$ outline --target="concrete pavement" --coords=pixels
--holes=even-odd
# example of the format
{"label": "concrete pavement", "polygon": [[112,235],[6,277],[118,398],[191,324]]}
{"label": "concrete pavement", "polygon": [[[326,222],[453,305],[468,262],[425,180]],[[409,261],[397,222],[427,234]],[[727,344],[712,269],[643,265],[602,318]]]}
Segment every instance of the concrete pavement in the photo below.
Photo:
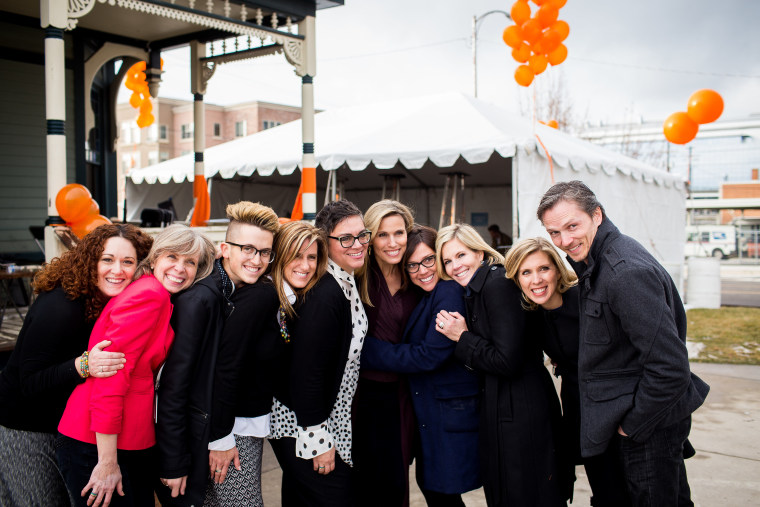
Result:
{"label": "concrete pavement", "polygon": [[[704,405],[694,415],[690,439],[698,454],[686,462],[692,493],[692,499],[697,507],[760,505],[760,394],[760,366],[692,363],[692,370],[711,386],[711,391]],[[262,482],[264,499],[266,507],[279,507],[281,472],[269,445],[265,445]],[[572,506],[589,506],[590,490],[582,467],[578,467],[574,501]],[[486,506],[482,489],[465,494],[464,500],[468,507]],[[412,478],[411,507],[422,507],[426,504],[414,481],[412,468]]]}

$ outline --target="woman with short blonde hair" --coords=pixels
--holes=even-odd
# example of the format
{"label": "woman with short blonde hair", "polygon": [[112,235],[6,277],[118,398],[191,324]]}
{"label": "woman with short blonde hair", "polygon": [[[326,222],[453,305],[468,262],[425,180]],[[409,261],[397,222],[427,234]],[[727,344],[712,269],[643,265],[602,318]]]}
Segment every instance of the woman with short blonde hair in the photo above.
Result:
{"label": "woman with short blonde hair", "polygon": [[483,252],[483,261],[489,265],[504,262],[504,257],[487,243],[473,227],[467,224],[458,223],[441,228],[438,232],[436,243],[437,267],[439,277],[444,280],[449,280],[451,279],[446,272],[444,264],[441,258],[442,245],[450,241],[455,239],[471,250],[476,251]]}

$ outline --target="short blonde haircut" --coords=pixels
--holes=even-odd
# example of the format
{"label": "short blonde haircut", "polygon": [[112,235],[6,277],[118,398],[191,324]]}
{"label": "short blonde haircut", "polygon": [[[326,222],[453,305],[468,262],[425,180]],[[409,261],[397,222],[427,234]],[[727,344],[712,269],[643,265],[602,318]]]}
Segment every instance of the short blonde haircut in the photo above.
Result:
{"label": "short blonde haircut", "polygon": [[[368,208],[364,215],[364,220],[365,226],[372,234],[372,238],[370,242],[370,247],[376,238],[382,220],[390,216],[396,215],[401,216],[404,221],[405,227],[407,234],[411,231],[414,224],[414,215],[410,208],[398,201],[388,199],[384,199],[375,203]],[[363,302],[372,306],[372,304],[369,299],[368,289],[369,281],[369,269],[370,255],[366,255],[364,266],[357,271],[357,279],[359,287],[359,291]],[[401,272],[402,290],[407,288],[409,283],[408,274],[400,261],[398,268]]]}
{"label": "short blonde haircut", "polygon": [[328,257],[326,240],[322,230],[304,221],[297,221],[284,224],[274,239],[273,249],[275,253],[275,259],[273,263],[271,274],[281,305],[290,317],[295,317],[296,313],[285,292],[283,284],[285,280],[284,271],[287,266],[296,259],[298,253],[304,245],[310,245],[316,242],[317,246],[317,265],[315,273],[312,278],[304,288],[300,289],[293,288],[298,299],[306,295],[326,272]]}
{"label": "short blonde haircut", "polygon": [[[549,240],[541,237],[523,239],[514,244],[507,254],[504,264],[506,269],[506,276],[515,282],[517,286],[521,288],[519,280],[519,269],[527,257],[537,252],[544,252],[554,264],[559,273],[558,287],[557,289],[560,294],[564,293],[571,287],[577,284],[577,275],[565,265],[556,249]],[[523,307],[529,310],[535,310],[539,306],[523,293]]]}
{"label": "short blonde haircut", "polygon": [[228,205],[226,209],[227,217],[230,221],[225,238],[225,240],[230,240],[230,231],[235,231],[239,224],[246,224],[255,226],[263,230],[276,234],[280,229],[279,218],[272,208],[261,204],[248,201],[240,201],[240,202]]}
{"label": "short blonde haircut", "polygon": [[152,247],[146,258],[139,264],[135,274],[135,280],[144,275],[152,272],[152,266],[160,256],[167,252],[179,255],[198,256],[198,264],[195,278],[193,284],[209,275],[213,269],[216,251],[214,245],[206,236],[194,229],[180,224],[172,224],[164,229],[155,236]]}
{"label": "short blonde haircut", "polygon": [[438,235],[436,241],[436,247],[437,271],[440,278],[446,280],[452,279],[446,273],[444,267],[442,257],[442,249],[445,244],[455,238],[468,248],[476,252],[483,252],[484,256],[484,261],[489,265],[504,262],[504,257],[487,243],[483,239],[472,226],[460,223],[444,227],[438,231]]}

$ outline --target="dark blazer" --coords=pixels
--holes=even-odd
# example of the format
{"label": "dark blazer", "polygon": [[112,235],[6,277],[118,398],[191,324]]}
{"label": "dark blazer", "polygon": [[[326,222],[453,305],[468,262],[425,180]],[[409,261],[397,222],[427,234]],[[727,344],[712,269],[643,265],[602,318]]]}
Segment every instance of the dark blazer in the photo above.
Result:
{"label": "dark blazer", "polygon": [[210,442],[231,434],[236,417],[256,417],[268,414],[271,410],[275,386],[282,374],[285,344],[281,337],[277,320],[279,301],[275,288],[267,277],[263,277],[254,284],[242,286],[234,291],[230,298],[236,309],[226,320],[220,344],[215,375]]}
{"label": "dark blazer", "polygon": [[[206,480],[208,473],[208,448],[214,374],[219,343],[225,318],[233,311],[234,305],[223,297],[221,290],[221,278],[215,267],[211,275],[197,283],[189,289],[175,296],[171,324],[175,332],[175,339],[162,371],[157,391],[158,398],[156,432],[159,461],[159,476],[163,478],[174,478],[188,476],[186,493],[175,498],[162,494],[160,499],[163,505],[201,505],[205,496]],[[156,491],[160,494],[168,492],[164,487]]]}
{"label": "dark blazer", "polygon": [[17,430],[51,433],[55,433],[69,397],[76,386],[84,382],[77,372],[74,360],[86,350],[94,322],[88,322],[85,317],[85,298],[70,300],[60,286],[51,291],[40,293],[31,307],[24,321],[14,349],[7,364],[0,374],[0,425]]}
{"label": "dark blazer", "polygon": [[323,276],[296,307],[298,316],[290,325],[291,342],[287,380],[287,389],[277,391],[277,398],[296,414],[298,425],[304,427],[319,424],[327,420],[335,404],[346,364],[352,336],[352,321],[350,304],[335,278],[328,273]]}
{"label": "dark blazer", "polygon": [[519,288],[505,276],[505,270],[502,265],[485,266],[478,269],[468,284],[466,298],[468,331],[463,333],[456,347],[456,356],[481,374],[484,389],[480,413],[480,453],[486,499],[489,506],[506,505],[544,506],[565,505],[561,491],[552,427],[557,425],[560,412],[558,400],[549,374],[543,364],[543,354],[536,333],[535,314],[531,314],[532,322],[528,321],[529,313],[521,309]]}
{"label": "dark blazer", "polygon": [[589,252],[588,263],[570,261],[578,276],[581,295],[580,324],[579,373],[581,402],[581,450],[584,457],[602,453],[620,426],[636,442],[645,442],[656,429],[676,423],[687,417],[702,404],[710,387],[690,371],[686,345],[686,314],[677,290],[669,274],[638,242],[620,232],[606,216],[598,228]]}
{"label": "dark blazer", "polygon": [[453,281],[440,281],[432,291],[424,296],[409,317],[401,344],[393,344],[367,336],[362,351],[362,367],[379,370],[407,373],[419,433],[418,478],[425,489],[446,494],[460,494],[480,487],[480,468],[478,458],[478,408],[479,384],[477,375],[454,358],[455,344],[435,329],[435,317],[440,310],[465,314],[462,286]]}

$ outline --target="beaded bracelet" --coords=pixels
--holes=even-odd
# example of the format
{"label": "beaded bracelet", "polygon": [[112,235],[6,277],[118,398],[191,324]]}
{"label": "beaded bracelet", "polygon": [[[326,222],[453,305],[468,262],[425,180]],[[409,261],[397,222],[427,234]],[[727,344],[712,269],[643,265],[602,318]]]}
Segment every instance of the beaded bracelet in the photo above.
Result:
{"label": "beaded bracelet", "polygon": [[89,352],[85,351],[81,356],[80,367],[81,371],[80,376],[83,378],[87,378],[89,375]]}

